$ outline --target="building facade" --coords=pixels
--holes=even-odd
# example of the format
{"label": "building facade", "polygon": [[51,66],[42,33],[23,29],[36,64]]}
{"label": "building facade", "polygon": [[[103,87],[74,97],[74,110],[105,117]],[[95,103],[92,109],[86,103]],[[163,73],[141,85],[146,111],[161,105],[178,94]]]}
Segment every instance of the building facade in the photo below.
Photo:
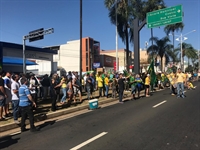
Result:
{"label": "building facade", "polygon": [[[121,71],[125,70],[126,68],[126,58],[127,60],[126,55],[126,49],[119,49],[118,52],[118,70]],[[111,56],[116,58],[116,50],[101,50],[100,53],[102,56],[103,54],[106,55]],[[129,58],[130,56],[129,64],[131,64],[133,57],[132,53],[133,52],[129,51]]]}
{"label": "building facade", "polygon": [[[58,54],[54,56],[54,61],[56,61],[59,67],[60,67],[64,68],[67,72],[70,71],[79,71],[80,67],[80,40],[72,40],[74,41],[69,41],[65,44],[60,45],[60,47],[58,51]],[[93,69],[93,63],[96,62],[100,62],[100,57],[99,59],[100,51],[100,42],[96,41],[93,39],[89,37],[84,37],[86,38],[82,38],[82,71],[85,72]]]}

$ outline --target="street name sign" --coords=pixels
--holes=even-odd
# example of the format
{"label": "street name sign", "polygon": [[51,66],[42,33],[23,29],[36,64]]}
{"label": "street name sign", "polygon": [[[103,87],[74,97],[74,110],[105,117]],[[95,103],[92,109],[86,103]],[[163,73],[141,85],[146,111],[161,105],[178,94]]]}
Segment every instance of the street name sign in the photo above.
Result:
{"label": "street name sign", "polygon": [[23,37],[25,41],[26,40],[29,39],[34,39],[35,37],[37,41],[38,40],[41,38],[37,38],[42,36],[44,35],[49,34],[50,34],[54,32],[54,29],[52,28],[48,29],[45,30],[41,29],[35,30],[35,32],[33,31],[29,33],[30,34]]}
{"label": "street name sign", "polygon": [[175,6],[167,8],[154,11],[150,12],[148,12],[146,16],[147,20],[147,26],[148,28],[152,28],[166,25],[178,23],[182,22],[183,18],[182,7],[182,5],[178,5],[176,6]]}
{"label": "street name sign", "polygon": [[[44,37],[44,35],[41,35],[36,37],[30,38],[29,37],[29,42],[31,42],[43,39]],[[37,34],[38,33],[42,33],[44,30],[44,28],[42,28],[29,32],[29,35],[34,35],[36,33]]]}

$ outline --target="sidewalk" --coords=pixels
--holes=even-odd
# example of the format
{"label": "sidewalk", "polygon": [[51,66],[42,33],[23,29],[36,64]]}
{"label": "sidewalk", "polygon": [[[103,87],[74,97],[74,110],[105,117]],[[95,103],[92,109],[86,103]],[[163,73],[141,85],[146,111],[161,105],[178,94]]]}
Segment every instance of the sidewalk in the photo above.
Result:
{"label": "sidewalk", "polygon": [[[54,112],[53,112],[50,110],[51,106],[51,99],[43,100],[38,99],[38,107],[34,113],[34,116],[35,122],[45,121],[44,120],[53,118],[72,113],[78,111],[86,109],[89,109],[89,106],[86,94],[84,92],[82,97],[84,101],[80,104],[81,103],[77,103],[77,105],[74,105],[73,103],[69,106],[65,105],[61,106],[61,105],[58,101],[57,106],[58,104],[58,110]],[[14,117],[9,117],[4,121],[0,121],[0,132],[2,132],[16,128],[19,128],[19,125],[15,124],[13,118]],[[118,101],[118,96],[115,100],[111,97],[107,98],[106,97],[102,97],[98,99],[99,106],[101,107],[101,105],[107,103],[115,101]],[[129,91],[125,91],[124,93],[124,97],[127,98],[131,96],[131,92]],[[93,95],[94,98],[97,98],[98,94],[98,91],[95,91]],[[26,120],[26,124],[29,124],[29,120]],[[111,91],[111,90],[110,89],[109,96],[111,96]],[[145,91],[141,91],[141,96],[144,92]],[[79,98],[77,97],[76,97],[77,99]]]}

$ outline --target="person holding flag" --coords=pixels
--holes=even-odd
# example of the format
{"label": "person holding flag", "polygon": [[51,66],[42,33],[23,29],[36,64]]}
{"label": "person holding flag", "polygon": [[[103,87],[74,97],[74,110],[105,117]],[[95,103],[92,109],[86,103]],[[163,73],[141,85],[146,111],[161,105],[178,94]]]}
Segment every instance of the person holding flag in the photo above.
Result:
{"label": "person holding flag", "polygon": [[147,72],[150,76],[150,81],[151,91],[153,91],[153,88],[156,81],[156,74],[154,68],[154,59],[152,59],[152,61],[149,67]]}

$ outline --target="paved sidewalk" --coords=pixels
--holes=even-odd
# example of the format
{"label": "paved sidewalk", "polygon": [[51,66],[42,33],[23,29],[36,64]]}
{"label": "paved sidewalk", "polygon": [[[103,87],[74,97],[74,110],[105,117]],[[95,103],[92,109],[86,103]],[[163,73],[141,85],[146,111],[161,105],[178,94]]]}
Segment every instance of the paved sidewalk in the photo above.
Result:
{"label": "paved sidewalk", "polygon": [[[66,105],[61,106],[61,105],[58,101],[57,106],[58,104],[58,110],[54,112],[53,112],[50,110],[51,106],[51,99],[43,100],[38,100],[38,107],[34,113],[35,114],[34,116],[35,122],[39,122],[44,120],[61,116],[67,114],[82,110],[87,109],[89,109],[89,106],[86,94],[82,94],[84,95],[82,97],[84,101],[82,103],[78,103],[77,101],[77,105],[74,105],[73,102],[70,106]],[[2,132],[16,128],[19,128],[19,125],[15,124],[13,118],[14,117],[9,117],[4,121],[0,121],[0,132]],[[118,96],[115,100],[111,97],[105,98],[107,97],[100,97],[98,100],[98,101],[100,108],[102,104],[109,103],[114,101],[118,101]],[[125,91],[124,93],[124,97],[127,98],[131,96],[131,92],[129,91]],[[93,96],[95,98],[97,98],[98,94],[98,90],[97,92],[96,90]],[[26,120],[26,124],[29,124],[29,120]],[[111,96],[111,89],[110,91],[109,96]],[[143,92],[143,90],[141,93],[142,96]],[[78,100],[78,97],[77,98]],[[20,118],[19,119],[20,121]]]}

